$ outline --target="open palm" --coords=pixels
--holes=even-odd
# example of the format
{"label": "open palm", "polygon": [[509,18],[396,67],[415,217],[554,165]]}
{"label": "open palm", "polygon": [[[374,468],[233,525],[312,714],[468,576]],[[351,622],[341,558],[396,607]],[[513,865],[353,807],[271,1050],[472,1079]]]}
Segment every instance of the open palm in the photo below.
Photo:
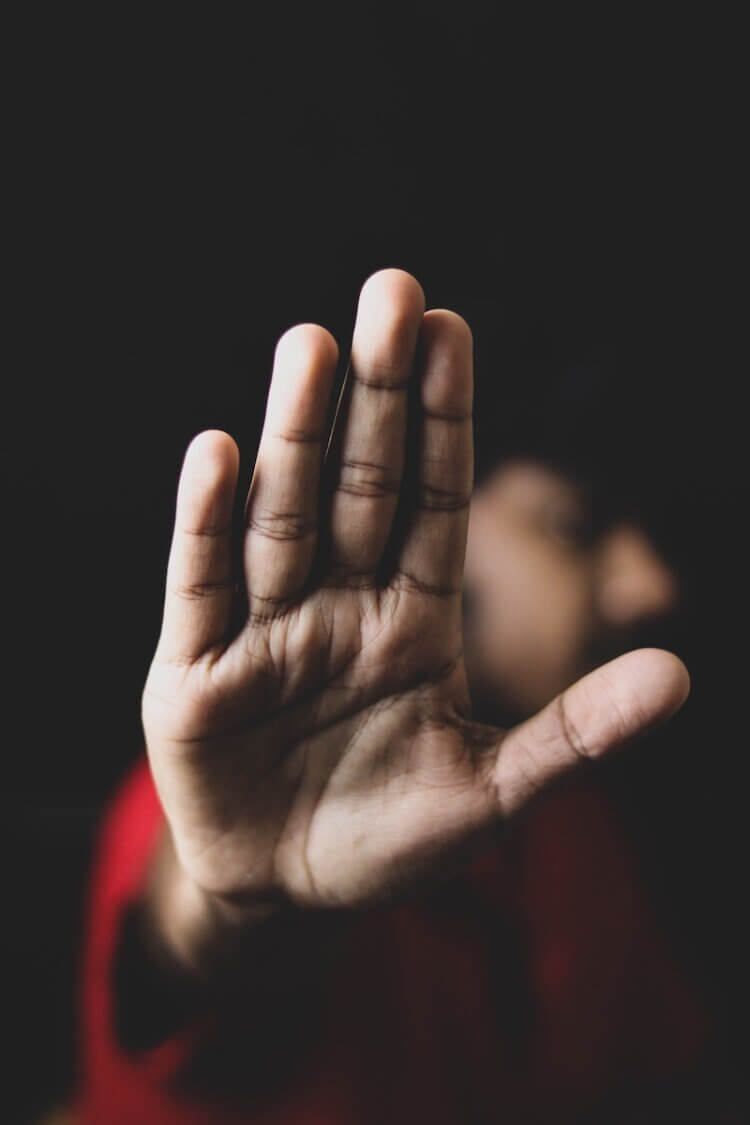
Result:
{"label": "open palm", "polygon": [[353,905],[374,899],[436,867],[462,844],[517,809],[556,773],[631,738],[676,709],[687,694],[687,673],[675,656],[654,649],[631,653],[587,676],[525,724],[506,732],[473,723],[462,653],[461,584],[472,475],[472,341],[466,322],[447,310],[424,311],[424,296],[414,277],[388,269],[369,278],[360,297],[347,384],[329,449],[326,427],[338,348],[321,327],[302,324],[285,334],[277,348],[263,434],[245,510],[242,575],[234,572],[232,515],[239,465],[238,446],[228,434],[207,430],[190,443],[180,481],[162,630],[143,694],[143,721],[151,765],[181,865],[203,891],[251,902],[281,897],[306,905]]}

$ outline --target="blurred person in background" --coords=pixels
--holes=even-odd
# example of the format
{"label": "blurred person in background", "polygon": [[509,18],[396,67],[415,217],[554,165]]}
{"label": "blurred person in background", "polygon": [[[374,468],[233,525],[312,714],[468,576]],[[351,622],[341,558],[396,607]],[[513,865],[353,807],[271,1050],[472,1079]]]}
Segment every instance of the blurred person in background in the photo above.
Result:
{"label": "blurred person in background", "polygon": [[[85,967],[79,1119],[90,1122],[663,1120],[666,1112],[692,1113],[711,1030],[700,993],[656,916],[603,779],[599,758],[657,727],[682,706],[690,683],[683,663],[661,647],[680,609],[681,581],[648,519],[649,468],[622,417],[605,419],[587,369],[570,369],[556,383],[531,372],[523,410],[504,413],[503,372],[485,369],[476,422],[472,425],[472,338],[466,323],[453,312],[426,309],[415,278],[389,269],[369,279],[360,296],[349,374],[328,443],[337,347],[324,328],[298,325],[279,341],[261,445],[247,499],[237,488],[240,453],[229,435],[207,430],[190,443],[181,472],[162,630],[142,699],[147,756],[125,782],[103,822],[92,882]],[[629,420],[648,415],[648,404],[636,403]]]}

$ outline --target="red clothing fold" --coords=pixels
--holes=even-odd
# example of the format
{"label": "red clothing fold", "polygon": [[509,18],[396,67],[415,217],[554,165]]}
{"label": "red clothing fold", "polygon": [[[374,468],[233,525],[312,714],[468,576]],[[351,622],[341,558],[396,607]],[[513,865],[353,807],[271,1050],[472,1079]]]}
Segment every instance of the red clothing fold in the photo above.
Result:
{"label": "red clothing fold", "polygon": [[[701,1052],[706,1031],[701,1007],[675,962],[638,886],[628,854],[601,793],[588,781],[541,798],[504,844],[486,854],[459,880],[412,903],[363,913],[348,941],[328,1001],[301,1060],[269,1095],[241,1089],[242,1055],[250,1012],[241,1019],[216,1010],[153,1049],[134,1053],[119,1046],[114,1029],[113,964],[126,909],[142,892],[147,866],[161,826],[161,811],[145,760],[124,783],[103,821],[91,884],[84,968],[79,1113],[88,1125],[201,1125],[252,1121],[264,1125],[429,1122],[435,1125],[505,1120],[518,1121],[575,1120],[610,1099],[669,1081],[688,1071]],[[214,1089],[204,1081],[199,1091],[179,1080],[204,1058],[203,1079],[217,1059]]]}

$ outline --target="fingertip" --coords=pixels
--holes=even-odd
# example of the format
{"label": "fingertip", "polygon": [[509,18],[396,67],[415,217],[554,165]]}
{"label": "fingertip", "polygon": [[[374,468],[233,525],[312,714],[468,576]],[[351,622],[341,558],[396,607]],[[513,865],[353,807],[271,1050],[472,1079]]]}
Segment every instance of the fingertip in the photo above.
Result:
{"label": "fingertip", "polygon": [[239,471],[240,453],[236,441],[226,432],[216,429],[200,431],[193,437],[186,450],[178,484],[178,508],[189,523],[204,519],[203,508],[215,502],[216,497],[234,494]]}
{"label": "fingertip", "polygon": [[686,665],[677,655],[667,650],[656,648],[647,648],[634,651],[628,655],[639,661],[639,674],[642,682],[651,692],[655,709],[659,717],[667,718],[680,709],[687,699],[691,689],[691,677]]}
{"label": "fingertip", "polygon": [[[644,648],[626,653],[598,669],[578,683],[583,687],[582,697],[590,714],[599,714],[600,720],[594,723],[594,727],[601,727],[602,735],[591,736],[591,744],[601,743],[603,748],[625,742],[669,720],[686,701],[690,688],[690,678],[686,666],[674,653],[657,648]],[[608,699],[613,725],[607,719],[607,707],[601,708],[601,701]],[[591,706],[598,698],[599,704]]]}
{"label": "fingertip", "polygon": [[276,344],[275,355],[275,365],[282,359],[284,367],[288,365],[294,367],[315,365],[316,362],[322,362],[329,366],[334,366],[338,363],[339,351],[337,342],[331,333],[321,325],[310,322],[304,322],[292,326],[283,333]]}
{"label": "fingertip", "polygon": [[361,288],[359,302],[361,306],[374,300],[387,302],[390,307],[403,308],[413,315],[423,315],[426,304],[425,294],[418,280],[408,271],[395,267],[387,267],[379,270],[368,276]]}
{"label": "fingertip", "polygon": [[215,474],[223,476],[230,469],[236,470],[239,464],[239,449],[234,438],[226,432],[218,429],[210,429],[199,432],[192,438],[187,448],[184,461],[193,465],[200,464],[205,472],[213,470]]}
{"label": "fingertip", "polygon": [[425,314],[422,323],[420,339],[424,371],[422,387],[422,400],[426,410],[453,416],[462,417],[471,415],[473,400],[473,337],[469,325],[459,314],[446,309],[433,309]]}
{"label": "fingertip", "polygon": [[288,433],[312,438],[321,433],[324,424],[339,355],[337,342],[329,331],[316,323],[300,323],[289,328],[279,339],[276,346],[266,412],[266,433]]}
{"label": "fingertip", "polygon": [[460,345],[464,347],[467,345],[473,348],[473,334],[470,326],[463,316],[453,310],[445,308],[434,308],[427,311],[424,316],[424,331],[431,332],[437,330],[453,334]]}

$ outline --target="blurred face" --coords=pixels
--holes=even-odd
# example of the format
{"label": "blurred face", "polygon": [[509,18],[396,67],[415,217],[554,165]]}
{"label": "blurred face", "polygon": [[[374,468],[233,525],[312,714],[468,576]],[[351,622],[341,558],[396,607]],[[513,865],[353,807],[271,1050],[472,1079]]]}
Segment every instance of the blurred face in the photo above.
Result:
{"label": "blurred face", "polygon": [[496,721],[513,721],[533,713],[604,658],[632,647],[632,633],[677,608],[678,582],[644,531],[632,522],[616,521],[594,535],[584,491],[564,474],[536,462],[514,461],[500,466],[475,492],[470,517],[466,565],[466,661],[478,717]]}

